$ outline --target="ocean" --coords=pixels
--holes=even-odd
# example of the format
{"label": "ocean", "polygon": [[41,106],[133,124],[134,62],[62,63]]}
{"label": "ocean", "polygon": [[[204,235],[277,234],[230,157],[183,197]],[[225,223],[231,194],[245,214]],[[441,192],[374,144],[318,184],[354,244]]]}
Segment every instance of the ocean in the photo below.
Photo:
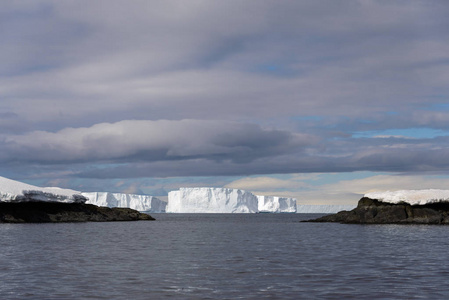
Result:
{"label": "ocean", "polygon": [[309,214],[151,214],[158,220],[153,222],[74,223],[58,224],[0,224],[0,299],[432,299],[445,299],[449,297],[449,227],[421,225],[347,225],[331,223],[302,223],[298,221],[321,216]]}

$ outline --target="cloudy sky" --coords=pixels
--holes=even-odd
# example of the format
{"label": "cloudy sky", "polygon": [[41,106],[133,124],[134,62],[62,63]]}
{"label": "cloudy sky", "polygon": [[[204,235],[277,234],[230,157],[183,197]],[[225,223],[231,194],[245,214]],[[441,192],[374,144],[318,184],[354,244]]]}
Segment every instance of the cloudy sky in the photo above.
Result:
{"label": "cloudy sky", "polygon": [[254,192],[297,197],[299,203],[355,203],[362,193],[378,190],[433,188],[449,188],[449,0],[405,1],[401,0],[239,1],[166,0],[160,1],[86,1],[4,0],[0,8],[0,176],[43,186],[51,185],[80,190],[142,193],[162,196],[181,186],[222,186],[246,189]]}

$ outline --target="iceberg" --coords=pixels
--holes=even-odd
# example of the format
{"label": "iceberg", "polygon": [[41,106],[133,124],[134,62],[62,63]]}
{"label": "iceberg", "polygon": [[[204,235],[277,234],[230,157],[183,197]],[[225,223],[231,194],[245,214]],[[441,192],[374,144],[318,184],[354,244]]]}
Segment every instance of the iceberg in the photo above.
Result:
{"label": "iceberg", "polygon": [[27,184],[17,181],[2,177],[0,177],[0,202],[50,202],[73,203],[83,203],[87,201],[87,198],[82,195],[81,192],[69,189],[63,189],[55,187],[39,187]]}
{"label": "iceberg", "polygon": [[133,209],[142,212],[147,212],[158,213],[165,212],[166,207],[167,203],[163,201],[156,197],[146,195],[126,194],[121,193],[99,192],[85,192],[81,194],[89,199],[86,203],[106,207],[124,207]]}
{"label": "iceberg", "polygon": [[330,214],[335,213],[346,210],[347,211],[354,209],[357,205],[355,204],[353,205],[298,205],[297,208],[297,213],[305,213],[303,214],[311,213]]}
{"label": "iceberg", "polygon": [[250,192],[238,189],[220,188],[197,188],[181,188],[176,191],[169,192],[168,197],[167,213],[258,213],[258,198]]}
{"label": "iceberg", "polygon": [[427,189],[423,190],[402,190],[394,191],[378,192],[368,193],[363,196],[365,197],[383,202],[396,204],[402,202],[407,203],[411,205],[422,205],[434,203],[445,202],[449,202],[449,190],[431,189]]}
{"label": "iceberg", "polygon": [[294,213],[297,211],[296,198],[291,198],[271,196],[257,196],[258,200],[258,208],[259,212],[264,213]]}

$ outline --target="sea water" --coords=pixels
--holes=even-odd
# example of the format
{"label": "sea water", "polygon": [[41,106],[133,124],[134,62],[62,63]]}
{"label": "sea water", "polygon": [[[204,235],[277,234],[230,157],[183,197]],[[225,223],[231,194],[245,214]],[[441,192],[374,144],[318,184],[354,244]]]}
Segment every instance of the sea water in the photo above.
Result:
{"label": "sea water", "polygon": [[444,299],[449,297],[449,238],[449,226],[402,225],[346,225],[331,223],[299,223],[300,220],[313,218],[319,215],[293,214],[153,214],[157,221],[151,222],[74,223],[60,224],[0,224],[0,299],[431,299]]}

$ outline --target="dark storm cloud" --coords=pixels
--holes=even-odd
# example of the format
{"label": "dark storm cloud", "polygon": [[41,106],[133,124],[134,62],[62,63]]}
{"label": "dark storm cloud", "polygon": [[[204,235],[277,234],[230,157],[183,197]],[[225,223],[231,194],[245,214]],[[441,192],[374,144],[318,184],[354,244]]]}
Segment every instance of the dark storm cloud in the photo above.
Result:
{"label": "dark storm cloud", "polygon": [[384,172],[441,172],[449,169],[449,137],[440,137],[420,139],[401,137],[354,138],[350,136],[334,136],[327,139],[285,131],[264,129],[257,125],[230,122],[183,120],[181,121],[127,121],[99,124],[88,128],[66,129],[55,133],[47,132],[32,132],[25,135],[10,135],[2,139],[0,155],[4,169],[13,166],[17,171],[25,162],[27,171],[33,170],[35,176],[40,173],[85,178],[129,178],[152,177],[208,176],[236,176],[260,174],[274,174],[328,172],[349,172],[366,170]]}
{"label": "dark storm cloud", "polygon": [[41,131],[32,132],[22,135],[13,135],[5,136],[1,142],[0,158],[6,160],[29,161],[43,164],[47,163],[96,162],[107,161],[118,162],[138,160],[143,161],[181,160],[195,158],[202,158],[216,160],[249,161],[261,157],[276,156],[286,152],[296,151],[301,152],[301,148],[314,142],[316,138],[303,134],[292,133],[285,131],[264,129],[257,125],[232,122],[187,120],[174,121],[161,120],[157,121],[123,121],[116,123],[103,123],[87,128],[69,128],[54,133]]}
{"label": "dark storm cloud", "polygon": [[[325,153],[321,152],[317,156],[310,153],[294,153],[258,158],[245,162],[232,161],[231,159],[218,161],[205,158],[139,163],[130,163],[125,165],[106,167],[102,166],[99,168],[93,167],[86,171],[79,172],[76,176],[91,178],[123,178],[156,177],[199,176],[227,176],[263,174],[273,174],[331,172],[349,172],[369,170],[379,172],[403,172],[418,173],[422,172],[437,173],[449,169],[449,147],[443,148],[430,146],[436,141],[415,141],[411,142],[398,140],[394,143],[385,140],[373,143],[369,141],[351,142],[331,146]],[[445,139],[442,145],[449,146],[449,140]]]}

